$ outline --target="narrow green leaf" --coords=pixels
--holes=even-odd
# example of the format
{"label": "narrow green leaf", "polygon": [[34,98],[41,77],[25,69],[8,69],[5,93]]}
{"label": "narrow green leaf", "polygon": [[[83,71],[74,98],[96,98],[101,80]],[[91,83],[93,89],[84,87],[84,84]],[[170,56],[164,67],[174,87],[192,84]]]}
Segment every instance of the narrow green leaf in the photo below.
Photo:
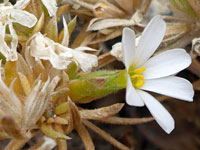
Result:
{"label": "narrow green leaf", "polygon": [[65,135],[54,130],[51,126],[51,124],[42,124],[41,127],[41,131],[46,135],[52,138],[62,139],[66,140],[70,140],[71,138]]}

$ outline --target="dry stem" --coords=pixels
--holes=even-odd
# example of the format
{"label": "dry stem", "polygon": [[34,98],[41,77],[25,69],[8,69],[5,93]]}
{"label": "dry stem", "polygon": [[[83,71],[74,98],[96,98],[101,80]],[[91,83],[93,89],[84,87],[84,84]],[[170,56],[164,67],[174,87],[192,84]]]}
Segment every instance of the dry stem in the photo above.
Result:
{"label": "dry stem", "polygon": [[113,117],[108,117],[100,120],[99,121],[110,124],[114,124],[127,125],[133,125],[140,124],[152,121],[155,119],[153,117],[139,118],[129,118]]}
{"label": "dry stem", "polygon": [[129,148],[118,141],[111,136],[107,133],[92,123],[86,120],[81,121],[88,127],[96,133],[98,134],[107,141],[116,147],[121,150],[130,150],[130,148]]}

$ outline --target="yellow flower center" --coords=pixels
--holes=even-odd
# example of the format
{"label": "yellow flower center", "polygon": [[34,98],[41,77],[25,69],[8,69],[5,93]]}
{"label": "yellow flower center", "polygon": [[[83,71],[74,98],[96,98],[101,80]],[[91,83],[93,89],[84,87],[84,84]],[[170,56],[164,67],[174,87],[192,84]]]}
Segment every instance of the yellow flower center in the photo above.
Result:
{"label": "yellow flower center", "polygon": [[131,78],[132,83],[135,88],[139,88],[143,86],[144,84],[144,79],[143,81],[144,77],[143,75],[140,74],[146,70],[146,69],[147,68],[143,67],[137,69],[133,69],[133,67],[130,67],[129,70],[129,74]]}

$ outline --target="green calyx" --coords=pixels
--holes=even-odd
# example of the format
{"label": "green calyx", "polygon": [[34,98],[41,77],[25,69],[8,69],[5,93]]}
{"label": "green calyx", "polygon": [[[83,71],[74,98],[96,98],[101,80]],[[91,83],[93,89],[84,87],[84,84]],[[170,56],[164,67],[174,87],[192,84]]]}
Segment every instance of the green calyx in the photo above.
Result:
{"label": "green calyx", "polygon": [[115,71],[100,71],[94,72],[90,74],[84,75],[86,74],[80,75],[76,78],[78,79],[71,80],[69,84],[69,95],[72,100],[73,101],[79,103],[88,103],[92,101],[110,94],[118,91],[119,90],[126,88],[126,70],[119,70]]}

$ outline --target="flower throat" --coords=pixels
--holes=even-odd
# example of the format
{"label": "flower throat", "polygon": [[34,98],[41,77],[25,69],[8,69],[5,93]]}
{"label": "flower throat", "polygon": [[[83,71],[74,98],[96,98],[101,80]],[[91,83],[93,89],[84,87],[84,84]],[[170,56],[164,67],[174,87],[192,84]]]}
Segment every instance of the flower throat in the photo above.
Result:
{"label": "flower throat", "polygon": [[146,69],[147,68],[143,67],[137,69],[133,69],[133,68],[131,65],[128,72],[131,78],[131,81],[133,85],[136,89],[142,87],[144,84],[144,79],[143,81],[144,77],[144,76],[140,74],[146,70]]}

